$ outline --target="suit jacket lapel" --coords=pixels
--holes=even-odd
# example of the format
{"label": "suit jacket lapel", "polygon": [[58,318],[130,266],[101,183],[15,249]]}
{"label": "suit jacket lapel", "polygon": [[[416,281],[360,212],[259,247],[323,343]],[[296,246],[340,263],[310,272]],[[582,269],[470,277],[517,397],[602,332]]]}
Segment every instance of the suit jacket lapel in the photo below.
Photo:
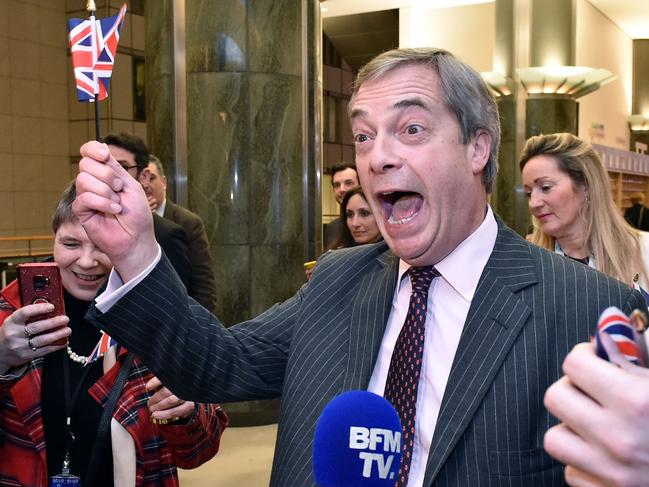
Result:
{"label": "suit jacket lapel", "polygon": [[531,311],[516,293],[520,290],[537,282],[535,267],[526,244],[521,238],[498,221],[499,229],[495,246],[478,284],[463,330],[446,387],[429,454],[424,482],[426,486],[431,485],[444,463],[469,424],[520,331],[526,322]]}
{"label": "suit jacket lapel", "polygon": [[391,309],[394,291],[398,273],[399,259],[389,250],[377,257],[378,267],[372,271],[364,273],[357,287],[355,296],[349,296],[353,303],[349,328],[349,348],[344,385],[344,390],[367,389]]}

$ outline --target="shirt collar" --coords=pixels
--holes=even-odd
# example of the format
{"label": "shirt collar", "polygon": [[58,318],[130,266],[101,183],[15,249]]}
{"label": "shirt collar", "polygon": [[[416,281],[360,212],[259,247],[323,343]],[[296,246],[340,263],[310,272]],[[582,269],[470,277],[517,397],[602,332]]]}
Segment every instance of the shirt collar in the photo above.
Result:
{"label": "shirt collar", "polygon": [[[463,241],[447,256],[435,265],[436,269],[450,286],[467,301],[472,301],[481,275],[494,247],[498,231],[498,227],[492,209],[488,205],[485,218],[481,225]],[[399,282],[402,282],[403,277],[411,265],[400,259],[399,268]]]}
{"label": "shirt collar", "polygon": [[164,213],[166,206],[166,197],[165,199],[155,211],[155,213],[162,217],[164,217]]}

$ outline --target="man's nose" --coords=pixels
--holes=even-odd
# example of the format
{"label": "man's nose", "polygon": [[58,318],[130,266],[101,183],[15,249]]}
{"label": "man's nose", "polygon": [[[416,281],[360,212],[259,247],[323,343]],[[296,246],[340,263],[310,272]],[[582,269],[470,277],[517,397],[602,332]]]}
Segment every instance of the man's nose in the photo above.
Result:
{"label": "man's nose", "polygon": [[403,164],[402,158],[398,153],[397,144],[393,137],[386,135],[377,135],[373,144],[370,163],[370,169],[372,172],[380,174],[401,168]]}

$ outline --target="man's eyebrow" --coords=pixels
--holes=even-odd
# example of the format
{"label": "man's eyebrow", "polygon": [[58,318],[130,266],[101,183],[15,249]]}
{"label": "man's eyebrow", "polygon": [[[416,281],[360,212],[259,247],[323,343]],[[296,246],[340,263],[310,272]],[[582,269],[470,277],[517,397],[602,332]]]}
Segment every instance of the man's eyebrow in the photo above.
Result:
{"label": "man's eyebrow", "polygon": [[424,101],[419,98],[411,98],[409,99],[401,100],[394,104],[393,109],[402,109],[412,107],[419,107],[424,109],[428,109],[428,105]]}
{"label": "man's eyebrow", "polygon": [[367,116],[367,112],[364,110],[358,108],[354,108],[351,112],[350,115],[350,119],[352,120],[359,117],[365,117]]}
{"label": "man's eyebrow", "polygon": [[[399,110],[411,107],[419,107],[423,109],[429,109],[429,105],[419,98],[408,98],[410,99],[401,100],[393,105],[392,109]],[[350,118],[352,120],[358,117],[365,117],[369,114],[364,110],[359,108],[355,108],[351,111]]]}

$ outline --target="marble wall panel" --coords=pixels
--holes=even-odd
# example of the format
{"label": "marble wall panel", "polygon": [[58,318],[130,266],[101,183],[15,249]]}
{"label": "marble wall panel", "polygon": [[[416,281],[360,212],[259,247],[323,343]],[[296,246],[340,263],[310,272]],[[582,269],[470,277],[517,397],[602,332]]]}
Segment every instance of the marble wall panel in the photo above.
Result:
{"label": "marble wall panel", "polygon": [[174,150],[174,139],[173,141],[174,128],[173,75],[165,75],[149,78],[147,69],[147,78],[146,82],[147,90],[146,94],[147,100],[147,109],[146,116],[150,135],[148,141],[149,148],[154,153],[165,163],[173,158]]}
{"label": "marble wall panel", "polygon": [[249,8],[248,35],[249,49],[250,71],[257,72],[272,72],[286,74],[301,75],[301,52],[302,0],[267,0],[248,2]]}
{"label": "marble wall panel", "polygon": [[301,116],[301,81],[299,77],[280,75],[253,74],[250,81],[250,124],[250,163],[251,185],[256,190],[250,201],[251,219],[255,218],[255,224],[251,226],[251,236],[250,240],[251,244],[290,243],[302,242],[303,234],[303,210]]}
{"label": "marble wall panel", "polygon": [[210,241],[214,244],[246,244],[249,239],[248,231],[249,217],[248,201],[250,172],[248,147],[251,143],[251,136],[246,114],[248,104],[246,75],[234,73],[195,73],[188,75],[187,97],[188,165],[189,208],[201,216],[204,220]]}
{"label": "marble wall panel", "polygon": [[257,272],[251,268],[250,257],[250,249],[248,245],[211,245],[211,253],[218,293],[216,309],[216,315],[226,327],[251,318],[250,309],[250,294],[249,289],[250,275]]}
{"label": "marble wall panel", "polygon": [[0,36],[5,37],[8,35],[9,29],[9,9],[8,5],[10,0],[0,0]]}
{"label": "marble wall panel", "polygon": [[[33,232],[32,234],[45,234],[49,231],[44,223],[44,216],[43,207],[44,197],[42,191],[24,191],[20,192],[14,192],[15,227],[18,235]],[[19,230],[25,231],[25,233],[20,233]]]}
{"label": "marble wall panel", "polygon": [[0,192],[13,191],[13,162],[12,155],[7,153],[0,153],[0,173],[2,176],[0,179]]}
{"label": "marble wall panel", "polygon": [[306,280],[302,264],[304,260],[304,249],[301,241],[286,245],[282,244],[274,245],[251,246],[250,252],[251,284],[250,312],[252,317],[257,316],[278,301],[283,301],[294,295]]}
{"label": "marble wall panel", "polygon": [[[173,25],[172,2],[169,0],[159,0],[154,3],[149,1],[145,2],[145,11],[146,23],[144,21],[146,45],[146,76],[147,83],[151,80],[155,79],[159,76],[173,76],[174,65],[173,50]],[[147,98],[151,91],[147,88]]]}
{"label": "marble wall panel", "polygon": [[29,117],[14,116],[11,120],[12,127],[11,134],[11,143],[14,154],[42,154],[42,119]]}
{"label": "marble wall panel", "polygon": [[13,39],[18,39],[33,42],[39,38],[39,11],[37,6],[17,1],[10,1],[8,6],[9,18],[9,37]]}
{"label": "marble wall panel", "polygon": [[7,115],[0,115],[0,152],[4,153],[8,153],[12,152],[12,120],[11,116]]}
{"label": "marble wall panel", "polygon": [[186,56],[188,72],[241,71],[247,70],[247,42],[246,33],[248,28],[247,21],[247,7],[251,2],[224,0],[186,0]]}
{"label": "marble wall panel", "polygon": [[526,102],[526,137],[545,133],[566,132],[572,133],[576,135],[578,131],[578,102],[574,100],[566,98],[529,98]]}
{"label": "marble wall panel", "polygon": [[7,235],[12,235],[15,228],[15,221],[16,217],[14,209],[14,193],[10,191],[0,191],[0,200],[2,201],[2,205],[0,205],[0,230],[4,232],[0,236],[5,236],[4,231],[8,231]]}
{"label": "marble wall panel", "polygon": [[11,66],[11,59],[10,42],[0,32],[0,75],[7,76],[12,73]]}

